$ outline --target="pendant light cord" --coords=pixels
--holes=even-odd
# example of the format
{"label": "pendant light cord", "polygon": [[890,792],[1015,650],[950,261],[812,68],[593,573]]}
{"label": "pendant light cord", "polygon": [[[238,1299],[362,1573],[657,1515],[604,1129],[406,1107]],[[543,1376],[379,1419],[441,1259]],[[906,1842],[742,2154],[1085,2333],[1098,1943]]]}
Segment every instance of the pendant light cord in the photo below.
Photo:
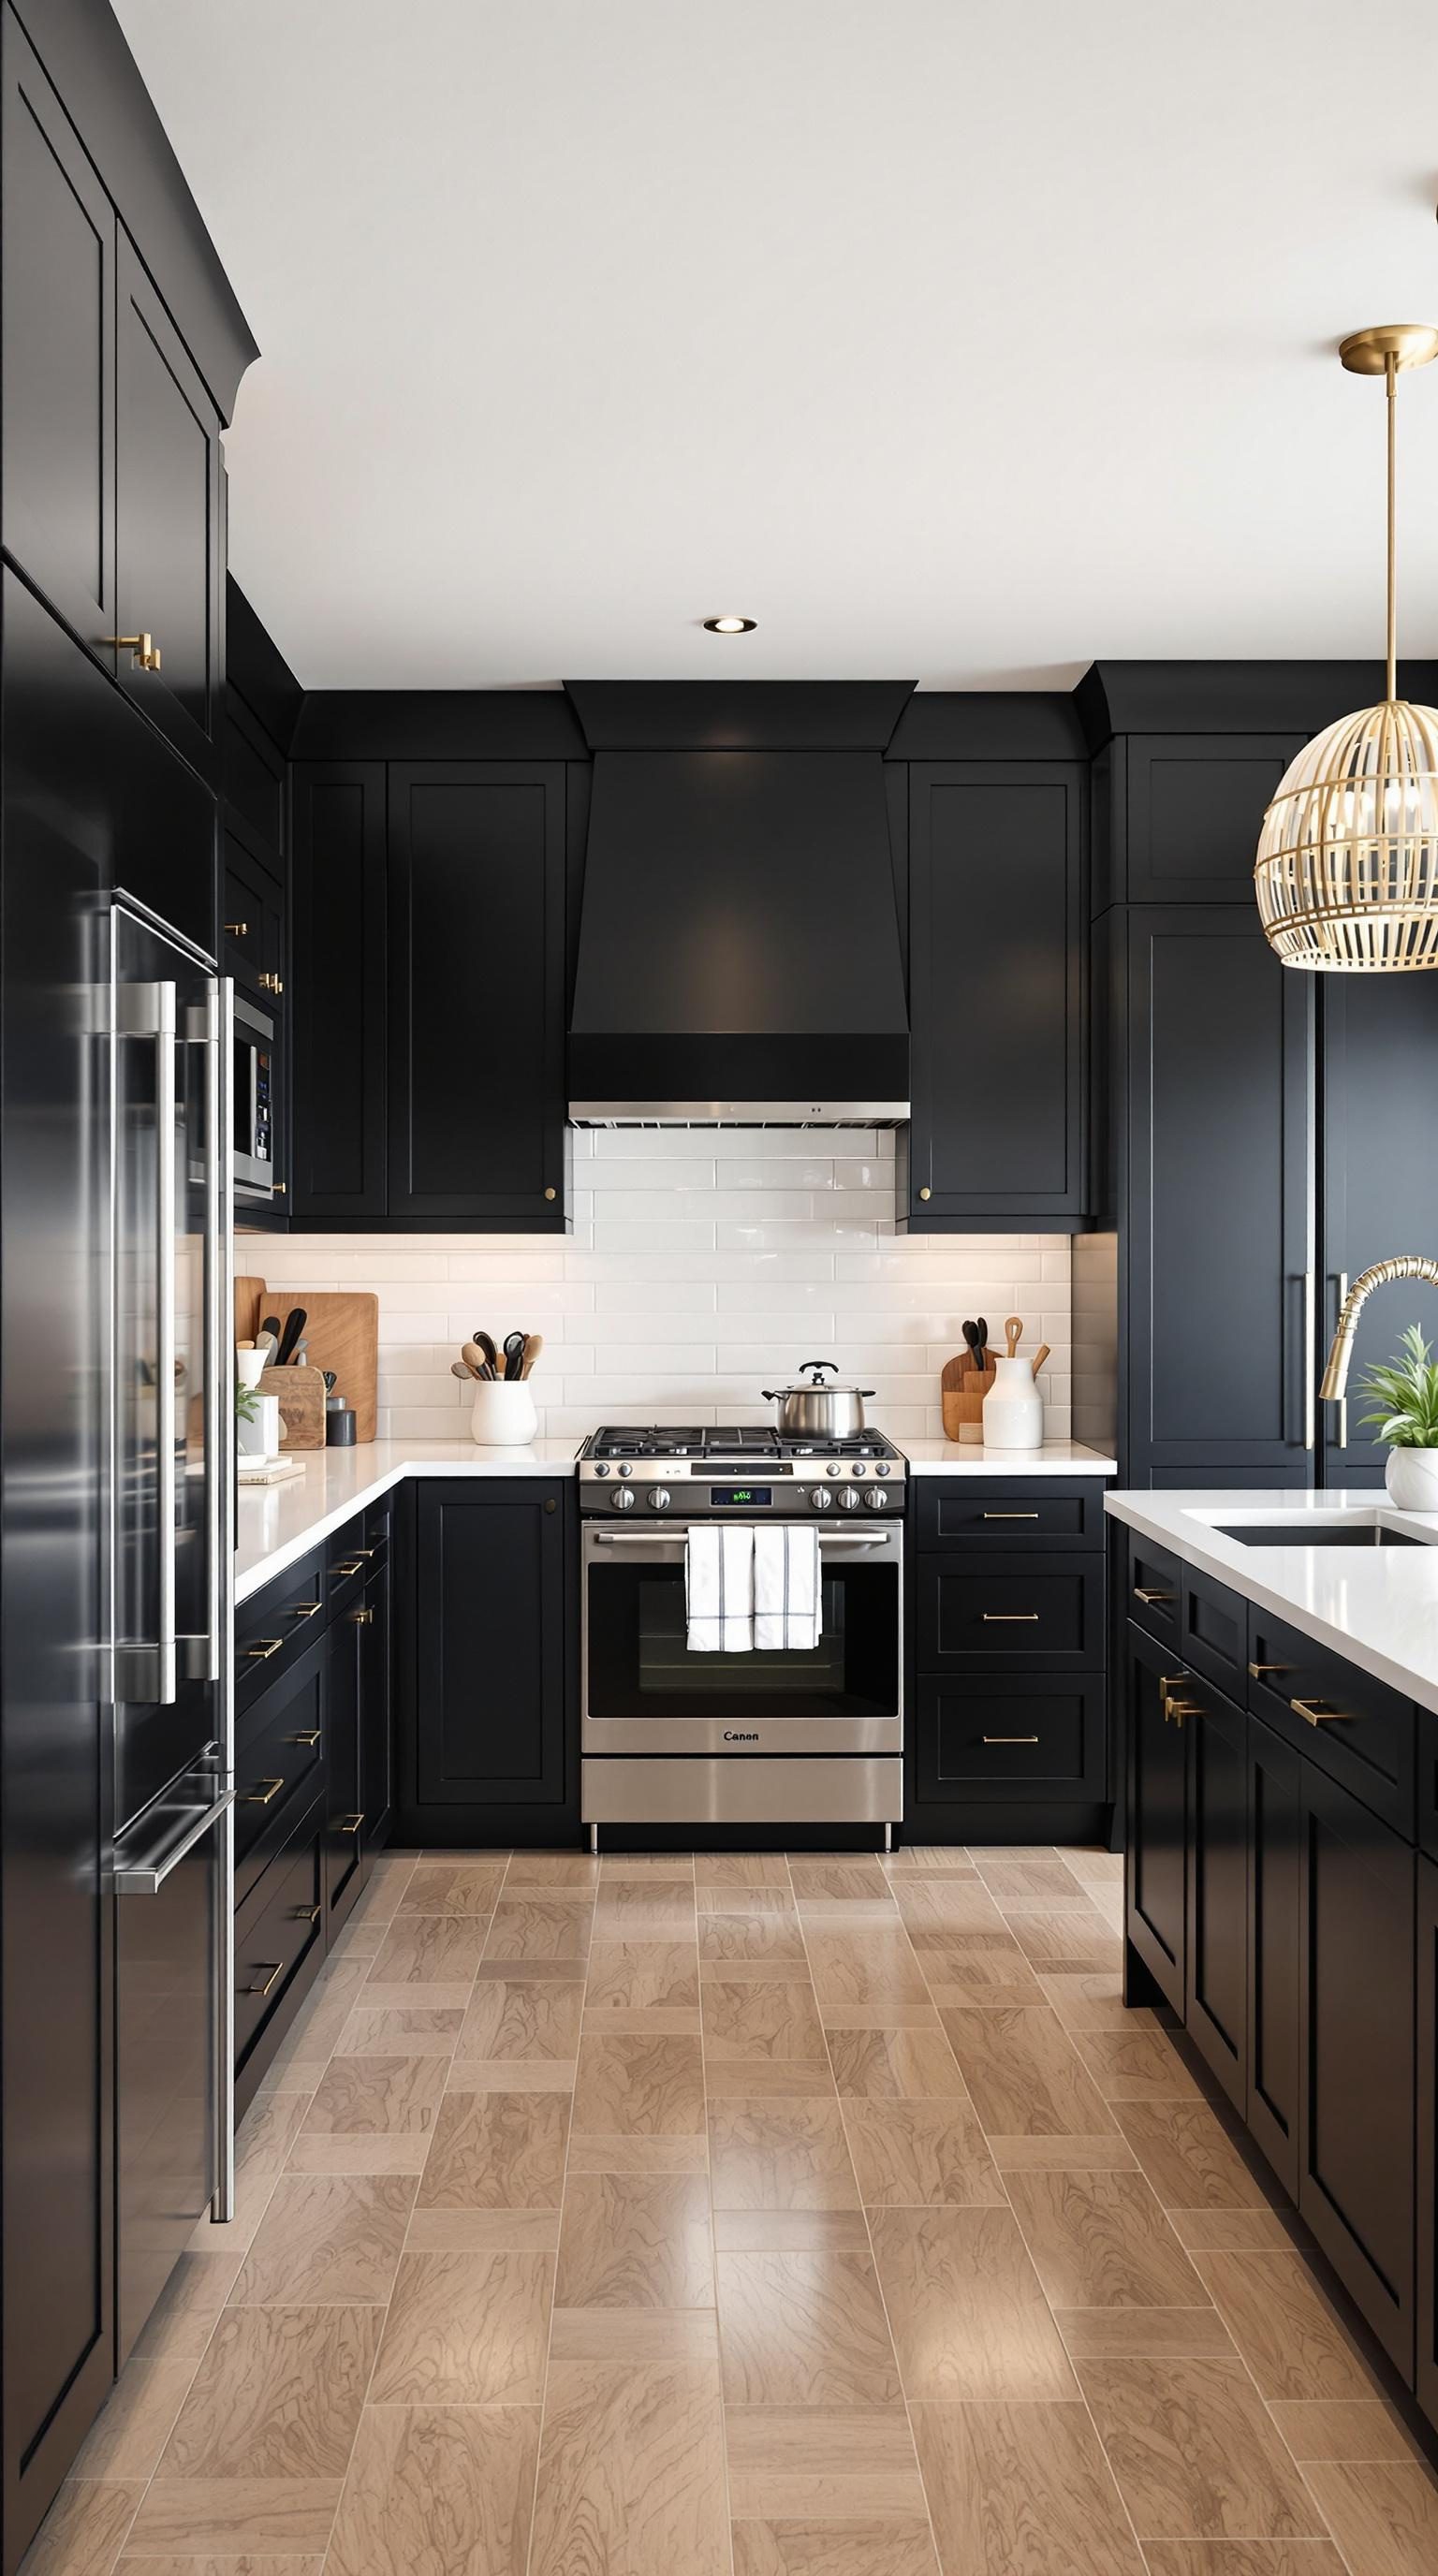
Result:
{"label": "pendant light cord", "polygon": [[1396,354],[1390,350],[1385,359],[1387,431],[1387,656],[1386,697],[1391,705],[1396,699],[1396,389],[1398,368]]}

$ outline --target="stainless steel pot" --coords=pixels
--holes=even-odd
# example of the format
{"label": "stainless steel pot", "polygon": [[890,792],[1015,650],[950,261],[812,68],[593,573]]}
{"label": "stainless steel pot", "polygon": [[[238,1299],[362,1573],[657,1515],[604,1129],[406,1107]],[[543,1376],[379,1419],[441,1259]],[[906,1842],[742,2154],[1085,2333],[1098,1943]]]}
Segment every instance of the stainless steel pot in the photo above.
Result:
{"label": "stainless steel pot", "polygon": [[800,1364],[807,1376],[803,1382],[775,1390],[763,1390],[764,1399],[778,1406],[777,1426],[781,1435],[841,1438],[861,1432],[865,1427],[863,1399],[875,1391],[825,1382],[824,1371],[838,1369],[835,1362],[809,1362]]}

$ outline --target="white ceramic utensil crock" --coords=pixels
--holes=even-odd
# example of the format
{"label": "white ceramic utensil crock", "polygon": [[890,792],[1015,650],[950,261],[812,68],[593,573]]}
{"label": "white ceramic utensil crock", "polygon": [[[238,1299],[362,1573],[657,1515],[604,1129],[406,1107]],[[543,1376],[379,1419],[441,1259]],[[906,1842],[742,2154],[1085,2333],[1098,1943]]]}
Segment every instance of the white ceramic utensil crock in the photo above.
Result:
{"label": "white ceramic utensil crock", "polygon": [[523,1447],[537,1436],[538,1420],[534,1399],[524,1381],[477,1381],[474,1387],[471,1427],[473,1440],[480,1446]]}
{"label": "white ceramic utensil crock", "polygon": [[982,1430],[984,1446],[1016,1450],[1040,1448],[1043,1440],[1043,1401],[1032,1375],[1032,1361],[1027,1357],[997,1357],[993,1358],[994,1383],[983,1399]]}

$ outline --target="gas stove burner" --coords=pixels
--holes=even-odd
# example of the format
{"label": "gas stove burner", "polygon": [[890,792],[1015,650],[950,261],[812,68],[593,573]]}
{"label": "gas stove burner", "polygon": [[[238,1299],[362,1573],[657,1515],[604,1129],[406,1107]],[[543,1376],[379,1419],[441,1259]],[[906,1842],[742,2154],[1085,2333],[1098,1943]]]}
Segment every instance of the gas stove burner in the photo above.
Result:
{"label": "gas stove burner", "polygon": [[769,1425],[751,1424],[699,1427],[603,1427],[592,1435],[581,1454],[588,1461],[661,1461],[695,1459],[704,1462],[756,1460],[785,1461],[897,1461],[901,1454],[883,1434],[873,1431],[827,1439],[808,1435],[782,1436]]}

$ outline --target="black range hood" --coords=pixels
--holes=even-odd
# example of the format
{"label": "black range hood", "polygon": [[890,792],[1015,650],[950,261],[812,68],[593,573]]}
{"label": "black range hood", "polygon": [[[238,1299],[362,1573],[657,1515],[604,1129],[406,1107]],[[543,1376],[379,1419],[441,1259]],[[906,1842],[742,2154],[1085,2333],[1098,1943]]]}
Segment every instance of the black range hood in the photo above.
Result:
{"label": "black range hood", "polygon": [[[789,690],[782,683],[721,691],[682,685],[570,684],[594,751],[592,798],[569,1044],[569,1116],[577,1123],[897,1124],[909,1116],[909,1040],[906,994],[883,749],[910,685],[846,684]],[[654,747],[614,747],[614,731],[644,734]]]}

